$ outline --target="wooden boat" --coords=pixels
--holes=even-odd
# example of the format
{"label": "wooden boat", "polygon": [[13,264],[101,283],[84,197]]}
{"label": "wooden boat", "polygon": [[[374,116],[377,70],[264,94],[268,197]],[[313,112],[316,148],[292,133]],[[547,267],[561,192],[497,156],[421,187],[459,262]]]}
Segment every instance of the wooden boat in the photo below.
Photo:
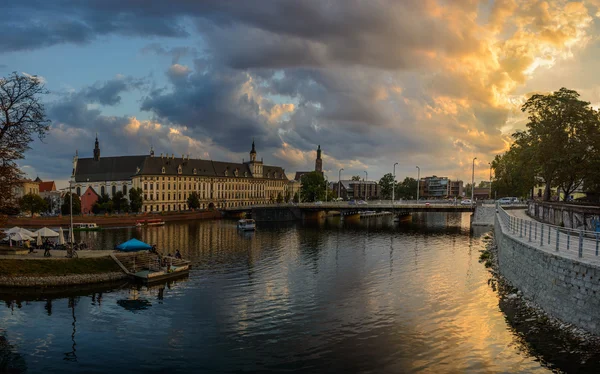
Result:
{"label": "wooden boat", "polygon": [[73,229],[75,231],[97,231],[101,230],[101,227],[97,226],[97,224],[95,223],[78,223],[80,224],[76,224]]}
{"label": "wooden boat", "polygon": [[165,222],[161,219],[147,219],[145,220],[140,220],[136,221],[136,227],[149,226],[160,226],[165,225]]}
{"label": "wooden boat", "polygon": [[255,220],[251,219],[240,219],[237,224],[237,228],[244,231],[254,231],[255,229]]}
{"label": "wooden boat", "polygon": [[[148,251],[139,251],[141,252],[123,253],[119,253],[111,254],[111,256],[117,263],[125,273],[135,280],[145,283],[151,283],[163,280],[181,277],[189,274],[189,270],[191,266],[189,261],[169,256],[164,256],[161,258],[155,253]],[[159,263],[159,259],[163,259],[165,263]]]}

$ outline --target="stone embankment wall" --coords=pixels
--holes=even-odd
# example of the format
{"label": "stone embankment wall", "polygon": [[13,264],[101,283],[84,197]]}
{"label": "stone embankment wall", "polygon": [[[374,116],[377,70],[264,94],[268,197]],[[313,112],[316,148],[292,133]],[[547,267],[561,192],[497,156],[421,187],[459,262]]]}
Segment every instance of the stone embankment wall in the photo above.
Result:
{"label": "stone embankment wall", "polygon": [[58,276],[50,276],[38,277],[30,276],[14,277],[0,276],[0,287],[47,287],[70,286],[86,284],[98,283],[114,281],[124,279],[128,277],[124,272],[111,272],[109,273],[72,275]]}
{"label": "stone embankment wall", "polygon": [[595,266],[564,258],[538,249],[521,242],[505,234],[497,216],[495,222],[495,236],[498,248],[498,259],[500,272],[512,285],[520,290],[526,298],[533,301],[549,314],[565,322],[573,324],[595,334],[600,335],[600,268]]}
{"label": "stone embankment wall", "polygon": [[487,205],[478,204],[472,216],[472,226],[494,226],[494,219],[496,212],[496,208],[493,204]]}
{"label": "stone embankment wall", "polygon": [[593,221],[600,219],[600,207],[588,206],[582,206],[562,203],[542,202],[530,202],[528,205],[528,214],[534,218],[545,223],[581,230],[595,231],[595,225]]}

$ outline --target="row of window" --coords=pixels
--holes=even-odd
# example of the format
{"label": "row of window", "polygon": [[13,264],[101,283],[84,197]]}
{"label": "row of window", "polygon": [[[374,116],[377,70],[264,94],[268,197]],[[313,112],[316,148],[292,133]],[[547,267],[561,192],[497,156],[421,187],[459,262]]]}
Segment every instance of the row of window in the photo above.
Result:
{"label": "row of window", "polygon": [[[215,198],[220,199],[240,199],[261,198],[265,198],[266,196],[265,192],[261,192],[252,194],[248,193],[239,193],[221,192],[217,192]],[[159,200],[159,196],[161,196],[163,201],[171,201],[171,196],[175,200],[182,200],[182,194],[170,193],[164,193],[163,191],[162,195],[151,193],[144,193],[144,200]],[[213,194],[209,194],[203,191],[204,192],[199,193],[199,198],[204,199],[213,198]],[[189,195],[187,193],[183,193],[183,200],[187,200]]]}
{"label": "row of window", "polygon": [[[200,209],[207,209],[212,206],[216,208],[228,208],[244,206],[249,206],[259,204],[268,204],[274,202],[268,201],[252,202],[246,201],[241,202],[232,202],[208,203],[200,203]],[[155,205],[144,205],[143,212],[166,212],[184,210],[188,210],[187,204],[159,204]]]}
{"label": "row of window", "polygon": [[[216,190],[249,191],[265,190],[265,184],[238,184],[218,183],[214,185]],[[173,190],[171,189],[180,190],[194,190],[199,191],[207,189],[211,185],[207,183],[190,183],[179,183],[178,186],[175,182],[172,187],[170,183],[162,183],[162,190]],[[149,183],[144,183],[143,188],[144,191],[153,191],[156,185],[156,190],[161,189],[161,184],[157,183],[155,184],[151,182]],[[267,183],[266,187],[274,187]],[[281,185],[277,186],[281,188]]]}
{"label": "row of window", "polygon": [[[117,186],[113,185],[111,189],[111,195],[113,196],[116,194],[117,190]],[[128,193],[127,186],[125,185],[123,185],[121,190],[124,195],[127,196],[127,191]],[[76,191],[77,195],[81,196],[82,193],[81,188],[80,186],[76,187]],[[106,191],[105,186],[101,186],[100,189],[100,195],[102,195],[106,193]]]}

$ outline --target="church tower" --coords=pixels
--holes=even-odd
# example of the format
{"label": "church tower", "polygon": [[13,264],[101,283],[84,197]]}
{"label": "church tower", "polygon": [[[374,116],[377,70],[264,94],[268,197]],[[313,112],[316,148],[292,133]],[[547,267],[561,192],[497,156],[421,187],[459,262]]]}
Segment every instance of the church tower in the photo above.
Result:
{"label": "church tower", "polygon": [[100,157],[100,151],[98,138],[96,133],[95,147],[93,152],[95,161],[99,161]]}
{"label": "church tower", "polygon": [[254,140],[253,139],[252,148],[250,152],[250,160],[248,163],[250,167],[250,170],[254,178],[262,178],[263,176],[263,165],[262,161],[258,161],[256,160],[257,152],[256,152]]}
{"label": "church tower", "polygon": [[323,172],[322,166],[321,149],[319,144],[317,151],[317,156],[315,162],[315,171],[316,171],[322,174]]}
{"label": "church tower", "polygon": [[256,161],[256,155],[255,144],[254,139],[252,143],[252,148],[250,152],[250,159],[252,162]]}

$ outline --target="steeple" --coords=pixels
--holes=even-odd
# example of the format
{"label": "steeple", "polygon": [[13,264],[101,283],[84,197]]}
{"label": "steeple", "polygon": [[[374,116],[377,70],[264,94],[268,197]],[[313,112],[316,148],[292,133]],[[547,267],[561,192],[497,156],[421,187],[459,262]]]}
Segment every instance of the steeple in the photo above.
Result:
{"label": "steeple", "polygon": [[98,137],[96,132],[96,134],[95,147],[93,152],[95,161],[99,161],[100,157],[100,151]]}
{"label": "steeple", "polygon": [[250,160],[252,161],[256,161],[256,152],[254,139],[253,137],[252,148],[250,152]]}
{"label": "steeple", "polygon": [[153,157],[154,157],[154,150],[152,145],[151,144],[150,152],[150,156]]}
{"label": "steeple", "polygon": [[315,171],[320,173],[322,174],[323,172],[322,168],[321,149],[319,144],[317,151],[317,156],[315,162]]}

